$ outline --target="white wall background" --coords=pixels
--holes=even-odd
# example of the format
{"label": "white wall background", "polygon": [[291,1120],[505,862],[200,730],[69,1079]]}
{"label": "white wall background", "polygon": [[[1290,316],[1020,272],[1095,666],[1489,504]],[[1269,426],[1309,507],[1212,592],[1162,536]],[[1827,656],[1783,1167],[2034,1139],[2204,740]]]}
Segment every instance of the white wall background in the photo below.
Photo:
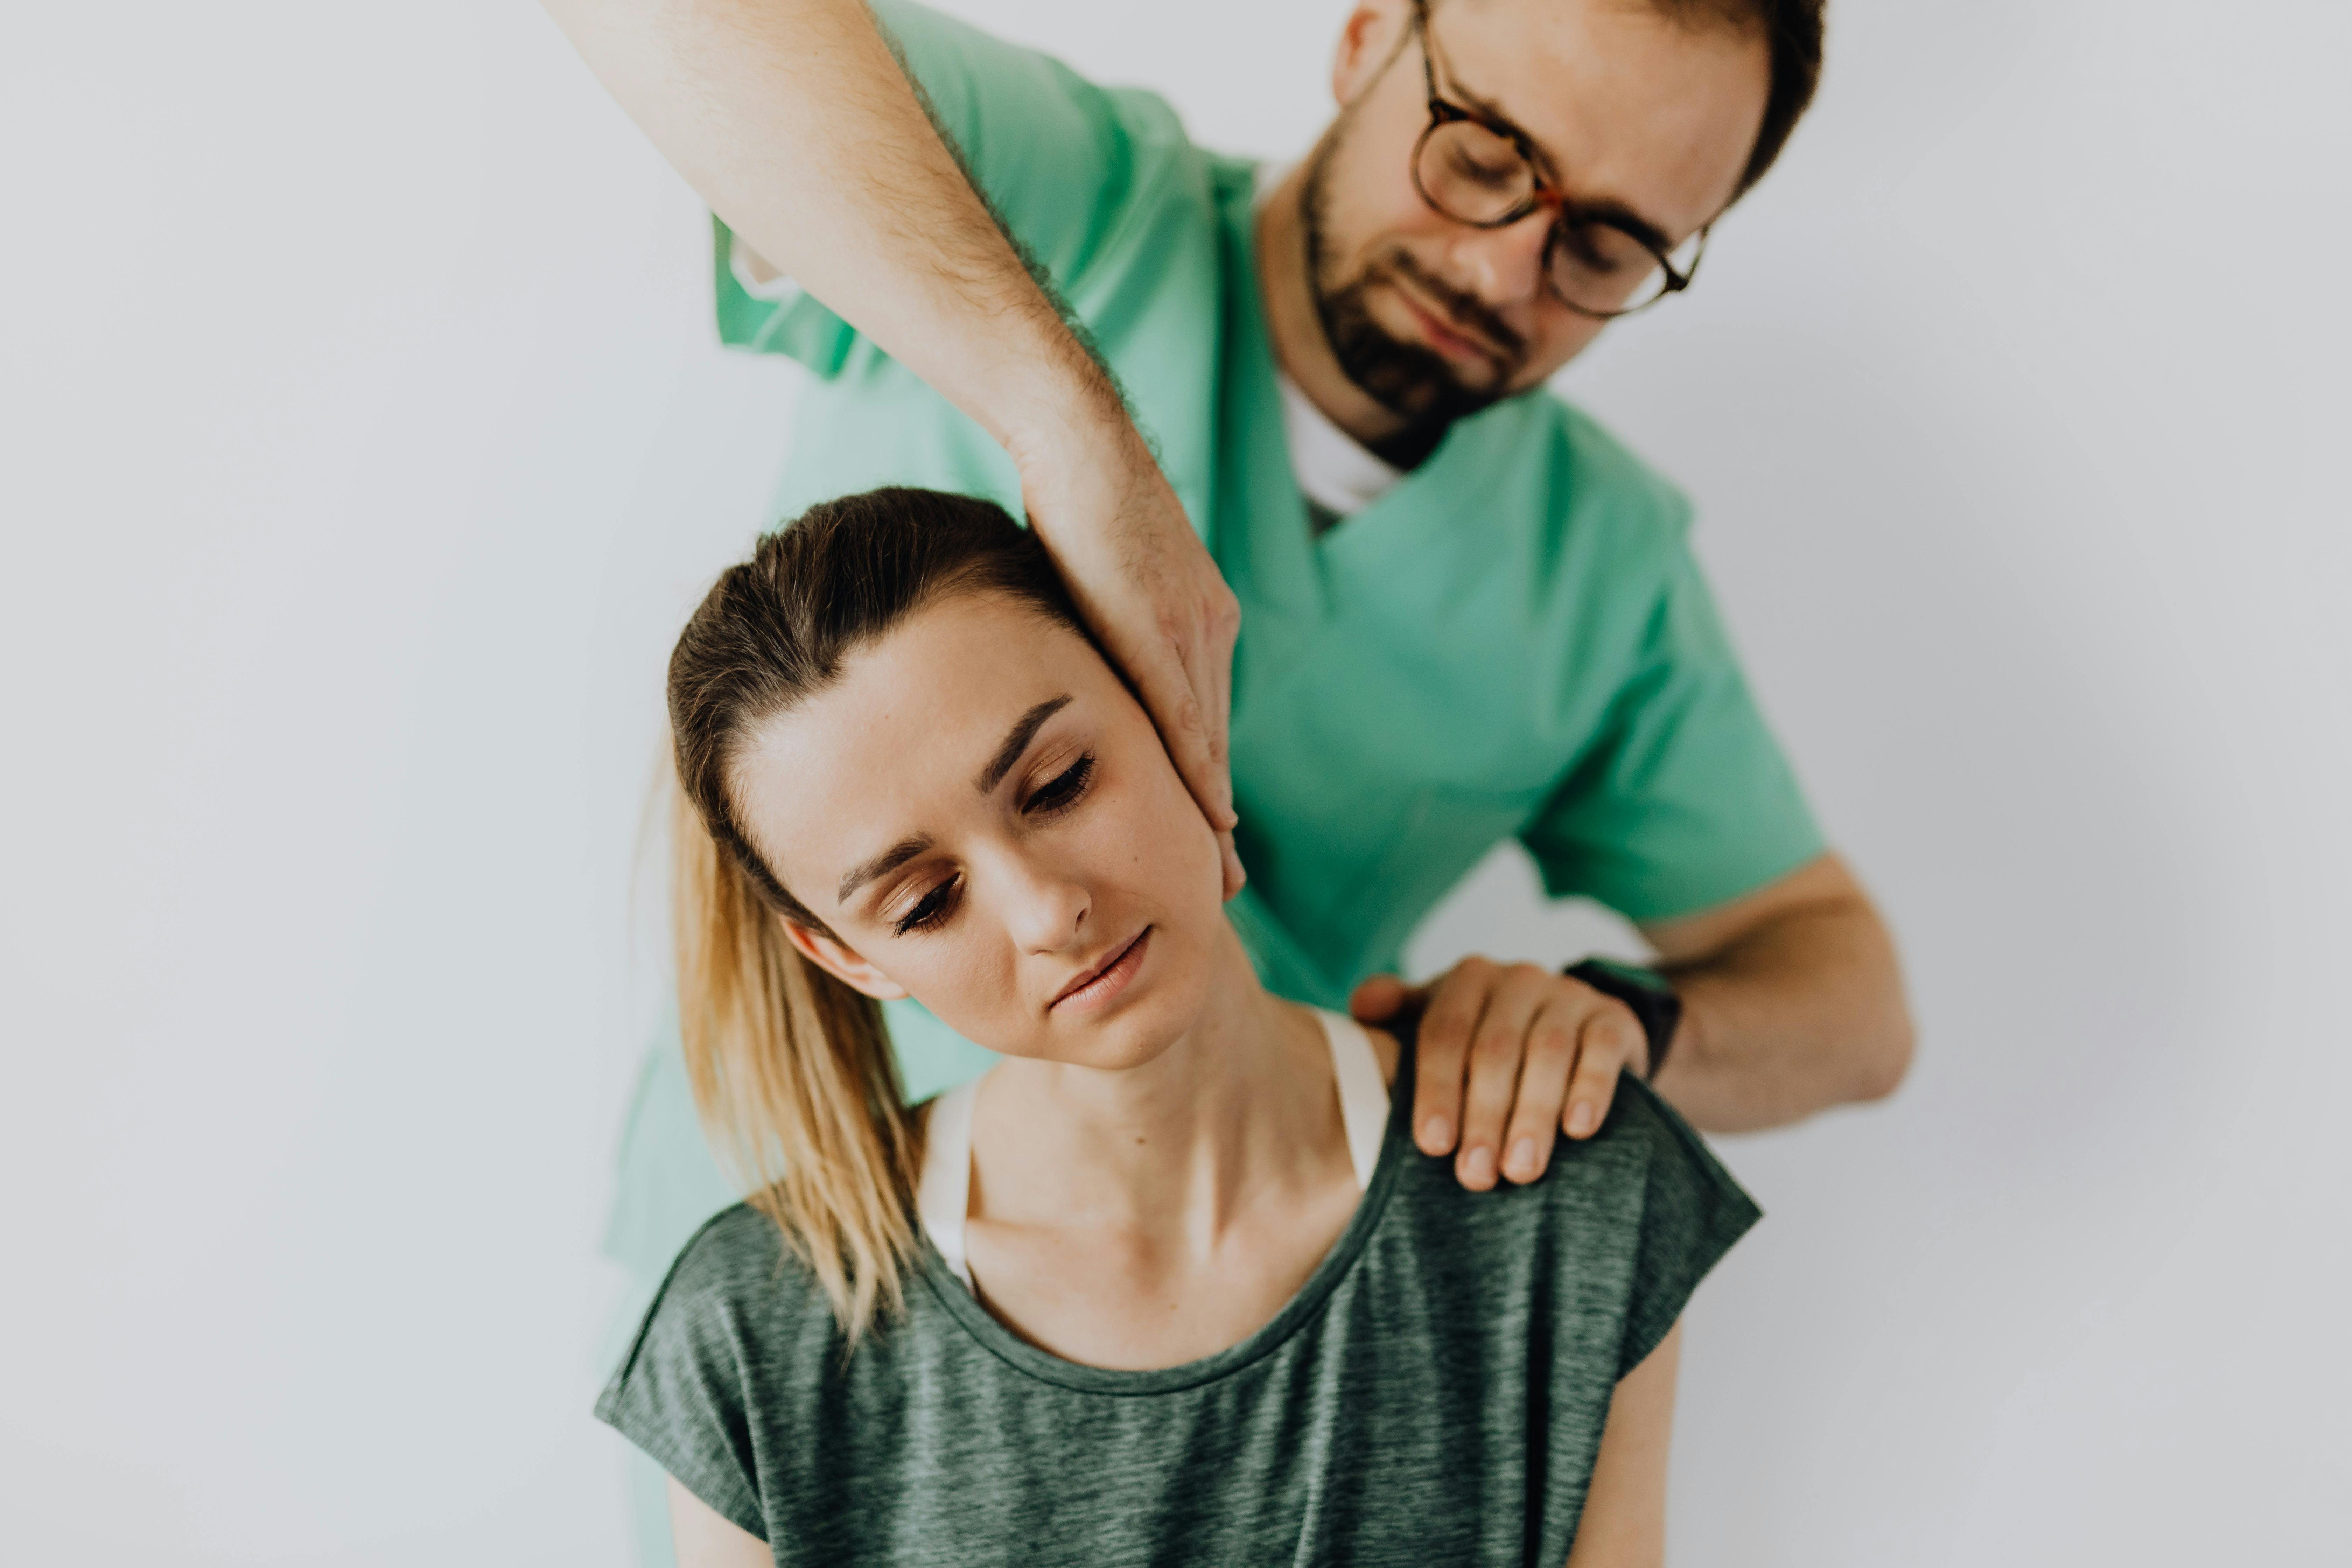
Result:
{"label": "white wall background", "polygon": [[[700,583],[760,525],[795,395],[792,372],[713,347],[700,212],[528,3],[19,8],[1,53],[0,682],[8,739],[0,835],[0,1560],[23,1563],[622,1564],[615,1442],[587,1418],[615,1279],[595,1255],[614,1129],[651,999],[659,942],[629,911],[661,657]],[[1721,234],[1700,290],[1609,339],[1565,384],[1701,499],[1705,552],[1755,675],[1835,835],[1885,900],[1907,951],[1925,1047],[1895,1103],[1723,1148],[1772,1214],[1696,1307],[1675,1476],[1675,1559],[1692,1564],[2342,1563],[2352,1482],[2346,1321],[2352,647],[2343,426],[2352,13],[2323,0],[1837,0],[1827,90],[1783,168]],[[957,7],[1104,76],[1162,87],[1212,143],[1295,153],[1321,121],[1323,58],[1342,5],[962,0]],[[1599,928],[1588,913],[1538,910],[1523,865],[1498,857],[1445,909],[1416,949],[1566,958]]]}

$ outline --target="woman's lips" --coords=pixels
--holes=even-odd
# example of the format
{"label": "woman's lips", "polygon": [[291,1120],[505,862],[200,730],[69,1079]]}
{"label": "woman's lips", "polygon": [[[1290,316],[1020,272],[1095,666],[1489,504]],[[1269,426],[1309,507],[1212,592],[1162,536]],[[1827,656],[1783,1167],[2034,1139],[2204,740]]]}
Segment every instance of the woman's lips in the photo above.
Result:
{"label": "woman's lips", "polygon": [[1142,965],[1152,928],[1147,927],[1132,942],[1102,966],[1067,986],[1049,1005],[1049,1010],[1083,1014],[1099,1009],[1124,990]]}

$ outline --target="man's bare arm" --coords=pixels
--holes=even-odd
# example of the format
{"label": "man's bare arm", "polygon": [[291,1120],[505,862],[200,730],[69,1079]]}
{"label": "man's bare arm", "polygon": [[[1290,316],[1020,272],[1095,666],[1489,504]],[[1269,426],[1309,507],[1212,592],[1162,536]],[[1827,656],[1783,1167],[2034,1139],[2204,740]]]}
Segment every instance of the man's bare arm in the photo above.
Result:
{"label": "man's bare arm", "polygon": [[1684,1004],[1683,1019],[1654,1083],[1697,1126],[1714,1131],[1749,1131],[1790,1123],[1835,1104],[1884,1098],[1898,1087],[1911,1061],[1914,1036],[1893,941],[1867,895],[1835,855],[1824,855],[1766,888],[1715,910],[1642,927]]}
{"label": "man's bare arm", "polygon": [[[1081,609],[1136,682],[1188,784],[1215,828],[1233,826],[1225,745],[1237,603],[1194,533],[1112,383],[1029,270],[932,122],[862,0],[544,0],[548,10],[605,86],[716,213],[756,252],[971,416],[1013,458],[1032,521],[1060,563]],[[1240,882],[1226,835],[1229,892]]]}
{"label": "man's bare arm", "polygon": [[929,119],[863,0],[546,0],[547,8],[613,95],[714,211],[770,265],[795,280],[972,417],[1010,450],[1035,444],[1075,416],[1098,427],[1125,422],[1114,392],[996,224]]}

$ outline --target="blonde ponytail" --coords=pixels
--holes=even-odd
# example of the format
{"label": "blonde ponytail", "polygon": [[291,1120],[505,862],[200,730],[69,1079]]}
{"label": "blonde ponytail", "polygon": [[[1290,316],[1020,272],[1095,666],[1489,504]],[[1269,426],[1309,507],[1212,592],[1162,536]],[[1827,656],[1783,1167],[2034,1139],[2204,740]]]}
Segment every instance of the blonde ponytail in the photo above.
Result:
{"label": "blonde ponytail", "polygon": [[878,1005],[803,960],[786,939],[784,921],[831,935],[763,859],[734,796],[733,771],[751,732],[839,679],[846,658],[936,596],[958,593],[1002,595],[1083,636],[1083,625],[1041,542],[990,501],[912,489],[884,489],[821,504],[760,542],[750,559],[723,572],[685,627],[670,659],[667,697],[679,798],[672,814],[677,976],[686,1057],[696,1100],[720,1158],[823,1284],[852,1347],[878,1313],[903,1305],[904,1279],[919,1247],[912,1201],[922,1151],[920,1120],[907,1108]]}
{"label": "blonde ponytail", "polygon": [[677,791],[672,814],[674,924],[682,1037],[693,1096],[722,1164],[818,1278],[853,1348],[880,1311],[898,1312],[918,1242],[911,1197],[920,1158],[920,1120],[906,1106],[879,1005],[803,960],[784,937],[782,915],[762,899],[736,858],[714,840],[693,805]]}

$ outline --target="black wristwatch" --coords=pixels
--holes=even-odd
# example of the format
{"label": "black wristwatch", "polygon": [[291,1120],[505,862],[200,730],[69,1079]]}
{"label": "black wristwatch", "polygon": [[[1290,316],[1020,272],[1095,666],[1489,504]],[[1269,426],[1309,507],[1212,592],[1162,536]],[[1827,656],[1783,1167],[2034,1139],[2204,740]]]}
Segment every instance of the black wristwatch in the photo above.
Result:
{"label": "black wristwatch", "polygon": [[1641,1022],[1648,1043],[1648,1069],[1645,1079],[1654,1081],[1663,1066],[1683,1012],[1681,1001],[1663,976],[1642,967],[1590,958],[1567,968],[1563,973],[1625,1004]]}

